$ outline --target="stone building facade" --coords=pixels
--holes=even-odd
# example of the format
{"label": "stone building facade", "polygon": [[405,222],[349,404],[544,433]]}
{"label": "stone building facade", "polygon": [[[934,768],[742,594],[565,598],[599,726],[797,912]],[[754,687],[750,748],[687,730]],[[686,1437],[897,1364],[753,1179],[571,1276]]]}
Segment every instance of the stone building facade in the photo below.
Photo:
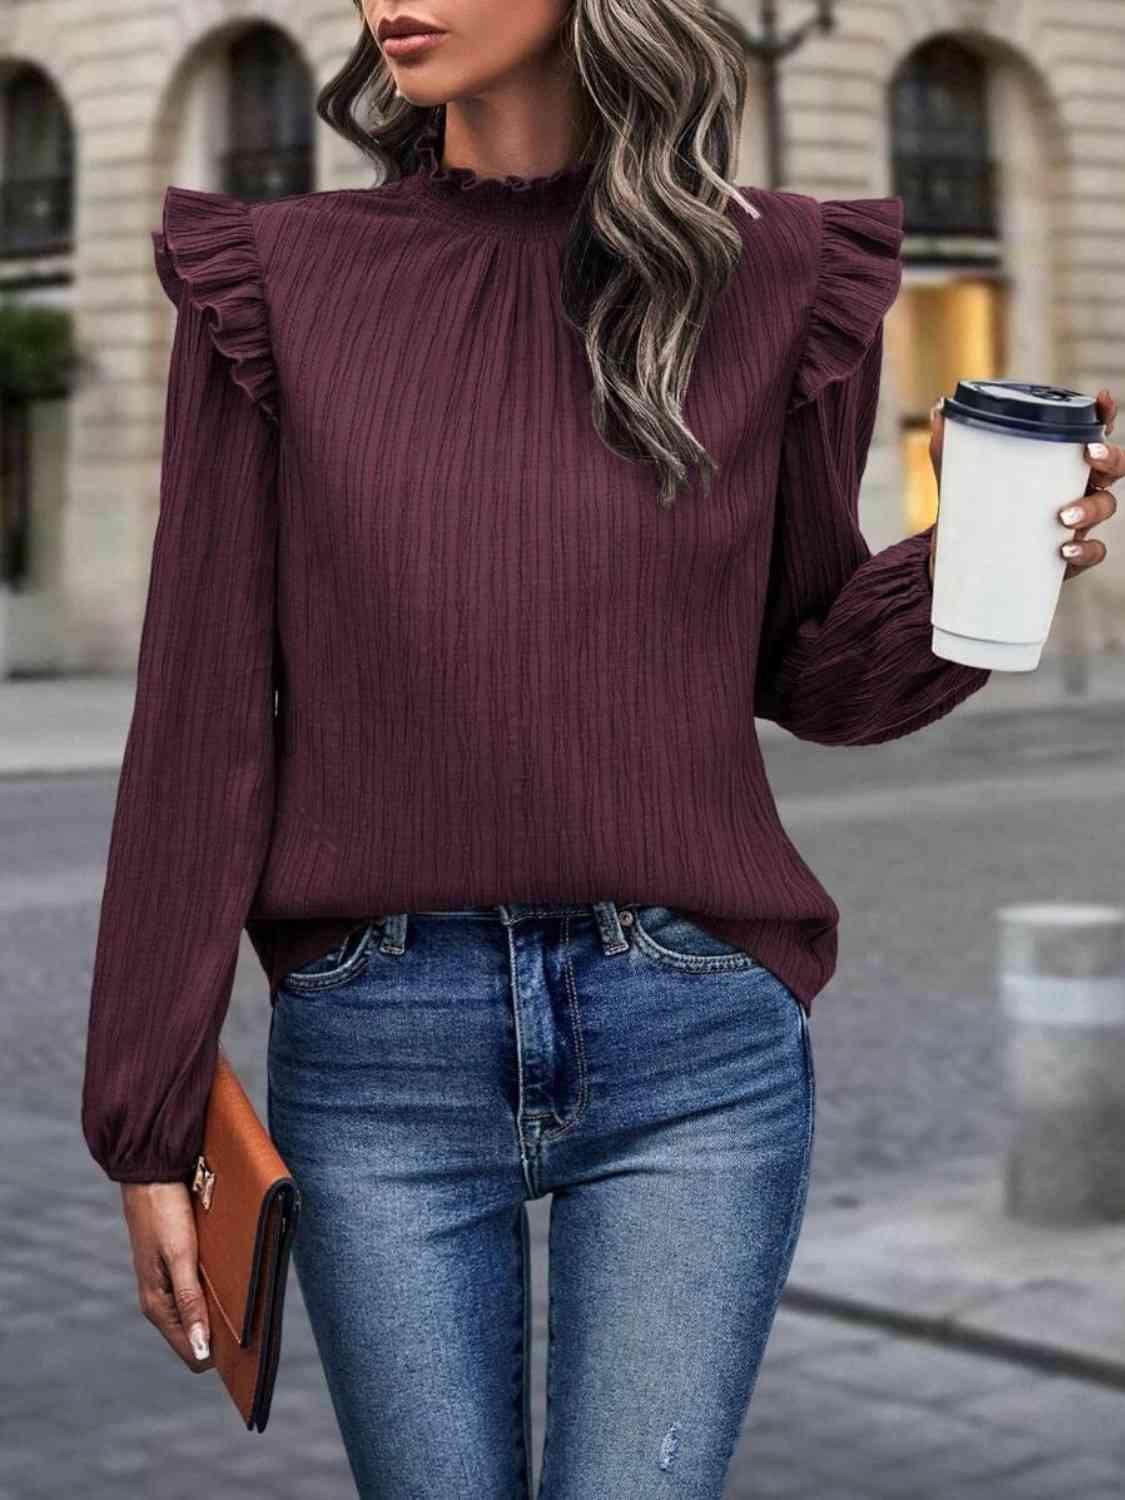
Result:
{"label": "stone building facade", "polygon": [[[234,190],[248,197],[370,184],[371,165],[312,116],[312,96],[350,51],[358,20],[348,0],[9,0],[0,0],[0,297],[17,307],[68,309],[86,362],[69,395],[0,401],[0,496],[7,582],[0,582],[0,674],[128,669],[135,663],[157,508],[165,372],[174,313],[155,280],[150,241],[165,184]],[[835,29],[813,35],[777,67],[785,154],[780,185],[828,198],[905,194],[908,210],[903,292],[890,315],[878,429],[864,481],[861,520],[873,551],[931,521],[937,496],[925,452],[930,404],[964,375],[1047,380],[1093,392],[1105,384],[1125,396],[1125,180],[1114,82],[1125,72],[1125,0],[837,0]],[[1125,530],[1117,520],[1105,527],[1109,561],[1063,595],[1047,652],[1125,647]],[[749,50],[750,91],[736,181],[767,184],[767,70]],[[758,0],[727,0],[729,15],[752,36],[760,22]],[[816,7],[794,0],[779,5],[783,25],[800,24]]]}

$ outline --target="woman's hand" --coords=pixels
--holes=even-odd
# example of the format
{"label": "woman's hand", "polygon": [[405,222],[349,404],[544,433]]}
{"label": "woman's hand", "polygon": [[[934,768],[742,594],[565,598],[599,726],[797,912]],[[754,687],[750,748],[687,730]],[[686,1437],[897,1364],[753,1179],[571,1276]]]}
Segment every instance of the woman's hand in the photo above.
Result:
{"label": "woman's hand", "polygon": [[[1086,446],[1091,465],[1091,472],[1084,496],[1062,509],[1058,516],[1064,525],[1077,527],[1074,539],[1062,545],[1063,555],[1072,559],[1064,574],[1064,582],[1103,561],[1107,553],[1106,544],[1099,539],[1083,541],[1092,526],[1112,517],[1116,511],[1116,496],[1106,487],[1125,475],[1125,452],[1117,445],[1091,443]],[[1098,412],[1104,423],[1107,436],[1114,428],[1117,404],[1107,389],[1098,393]]]}
{"label": "woman's hand", "polygon": [[191,1370],[197,1374],[214,1367],[209,1355],[209,1322],[204,1295],[198,1279],[196,1233],[189,1191],[184,1183],[122,1183],[123,1206],[131,1241],[141,1310]]}
{"label": "woman's hand", "polygon": [[[1091,527],[1113,516],[1116,511],[1116,499],[1106,486],[1125,475],[1125,450],[1115,445],[1089,444],[1086,448],[1092,471],[1084,496],[1060,509],[1059,518],[1063,525],[1077,527],[1074,538],[1061,546],[1062,555],[1072,559],[1064,573],[1064,582],[1102,562],[1107,554],[1106,546],[1100,539],[1084,540]],[[936,478],[940,488],[944,418],[939,401],[931,410],[931,434],[929,451]],[[1097,409],[1107,435],[1113,431],[1117,404],[1107,388],[1097,395]],[[933,584],[937,530],[936,525],[931,535],[929,558],[930,580]]]}

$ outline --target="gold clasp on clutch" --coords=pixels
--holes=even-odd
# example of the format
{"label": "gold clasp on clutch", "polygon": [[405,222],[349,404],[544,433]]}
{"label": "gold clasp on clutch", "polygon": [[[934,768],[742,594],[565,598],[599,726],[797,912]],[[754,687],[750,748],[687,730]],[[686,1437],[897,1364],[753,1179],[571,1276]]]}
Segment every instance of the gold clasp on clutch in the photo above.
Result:
{"label": "gold clasp on clutch", "polygon": [[206,1163],[205,1158],[202,1154],[198,1157],[191,1187],[191,1191],[199,1193],[202,1205],[205,1210],[210,1209],[215,1179],[215,1171],[209,1168]]}

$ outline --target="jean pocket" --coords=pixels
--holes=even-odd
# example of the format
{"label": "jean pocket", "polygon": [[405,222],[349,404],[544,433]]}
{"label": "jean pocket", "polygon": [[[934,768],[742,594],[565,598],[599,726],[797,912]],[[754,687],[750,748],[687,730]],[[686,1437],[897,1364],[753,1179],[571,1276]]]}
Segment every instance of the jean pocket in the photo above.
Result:
{"label": "jean pocket", "polygon": [[750,953],[713,935],[679,909],[663,906],[640,906],[631,908],[634,949],[652,962],[683,972],[708,973],[753,970],[763,970],[764,966]]}
{"label": "jean pocket", "polygon": [[337,988],[359,975],[366,967],[374,938],[378,929],[378,922],[372,921],[353,929],[346,938],[327,952],[312,959],[285,975],[280,982],[280,987],[296,993],[320,992]]}

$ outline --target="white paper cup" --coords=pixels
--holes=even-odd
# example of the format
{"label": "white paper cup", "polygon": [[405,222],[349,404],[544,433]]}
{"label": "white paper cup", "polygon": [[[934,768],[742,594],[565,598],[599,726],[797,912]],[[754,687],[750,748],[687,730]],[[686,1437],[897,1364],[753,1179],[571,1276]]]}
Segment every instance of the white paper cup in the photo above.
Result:
{"label": "white paper cup", "polygon": [[944,425],[931,614],[933,652],[944,659],[973,666],[1012,671],[1035,670],[1050,631],[1067,563],[1058,549],[1073,531],[1058,520],[1059,509],[1084,493],[1090,474],[1084,444],[1105,438],[1094,397],[1064,388],[1011,381],[962,380],[943,404]]}

